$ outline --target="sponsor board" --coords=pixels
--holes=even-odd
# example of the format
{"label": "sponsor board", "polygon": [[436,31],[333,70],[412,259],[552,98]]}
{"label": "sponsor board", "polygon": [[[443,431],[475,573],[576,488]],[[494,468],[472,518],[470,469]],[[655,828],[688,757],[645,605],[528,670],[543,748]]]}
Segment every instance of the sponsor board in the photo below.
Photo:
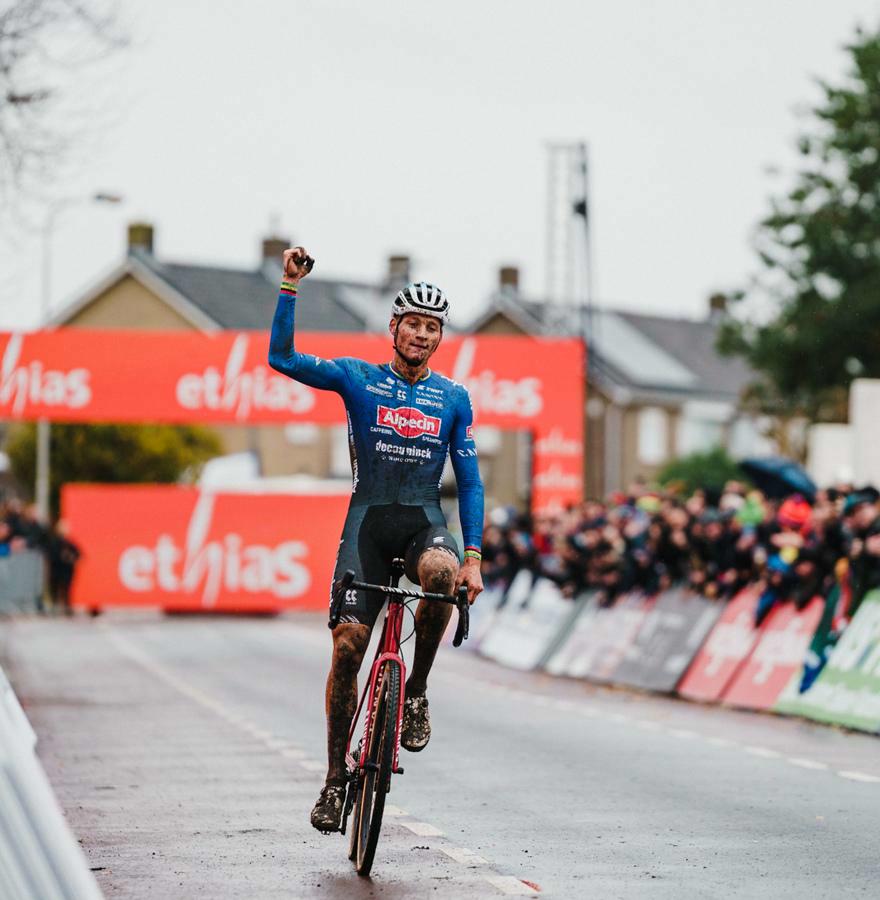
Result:
{"label": "sponsor board", "polygon": [[780,712],[796,714],[819,721],[838,724],[871,732],[880,732],[880,591],[873,591],[864,598],[851,622],[843,633],[819,676],[807,692],[798,696],[796,686],[789,688],[774,708]]}
{"label": "sponsor board", "polygon": [[798,610],[792,602],[777,604],[762,624],[754,648],[722,695],[721,700],[725,704],[754,709],[770,709],[791,680],[800,673],[809,645],[822,614],[825,602],[817,597],[812,599],[803,610]]}
{"label": "sponsor board", "polygon": [[554,583],[540,577],[534,584],[525,604],[508,603],[498,613],[489,632],[480,647],[481,654],[511,668],[526,670],[534,669],[543,656],[547,647],[556,637],[560,629],[569,623],[574,605],[572,601],[563,597]]}
{"label": "sponsor board", "polygon": [[[182,331],[168,332],[61,328],[35,333],[0,333],[0,419],[84,422],[235,423],[287,425],[293,423],[337,424],[345,419],[341,401],[333,392],[317,391],[272,370],[267,363],[268,333],[224,331],[212,334]],[[534,433],[532,507],[537,510],[561,508],[582,498],[583,440],[583,347],[579,340],[488,335],[444,339],[431,365],[468,387],[478,423]],[[321,357],[350,356],[381,364],[387,358],[387,341],[375,335],[303,333],[296,338],[299,351]],[[397,423],[400,429],[421,431],[426,440],[435,433],[424,408],[409,418],[427,425]],[[374,394],[391,399],[393,379],[387,379],[389,386],[369,385]]]}
{"label": "sponsor board", "polygon": [[582,609],[568,637],[550,657],[546,664],[546,670],[552,674],[561,674],[573,677],[583,677],[602,682],[612,681],[615,670],[623,658],[627,648],[637,633],[648,612],[651,602],[642,595],[634,593],[619,596],[612,607],[600,608],[593,598]]}
{"label": "sponsor board", "polygon": [[758,638],[758,632],[754,625],[754,619],[760,587],[749,585],[728,602],[678,687],[677,693],[690,699],[705,701],[718,701],[743,662],[750,654]]}
{"label": "sponsor board", "polygon": [[67,485],[62,492],[62,512],[84,554],[78,566],[72,594],[72,605],[94,609],[109,606],[148,606],[184,610],[276,612],[288,608],[326,610],[330,581],[348,496],[213,493],[177,486],[129,486]]}
{"label": "sponsor board", "polygon": [[723,606],[681,587],[661,593],[648,612],[636,636],[626,649],[622,661],[613,674],[614,682],[640,688],[665,692],[673,691],[722,611]]}

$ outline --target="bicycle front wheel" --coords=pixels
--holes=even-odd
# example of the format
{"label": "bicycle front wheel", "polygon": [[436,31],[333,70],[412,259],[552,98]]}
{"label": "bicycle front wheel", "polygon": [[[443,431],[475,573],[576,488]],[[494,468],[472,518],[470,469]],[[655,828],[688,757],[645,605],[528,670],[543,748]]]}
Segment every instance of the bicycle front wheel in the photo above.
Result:
{"label": "bicycle front wheel", "polygon": [[361,776],[354,814],[351,858],[355,861],[358,874],[364,876],[369,875],[373,862],[380,831],[386,796],[391,778],[401,686],[401,672],[398,663],[390,661],[385,664],[379,684],[372,714],[373,720],[369,745],[365,750],[366,763]]}

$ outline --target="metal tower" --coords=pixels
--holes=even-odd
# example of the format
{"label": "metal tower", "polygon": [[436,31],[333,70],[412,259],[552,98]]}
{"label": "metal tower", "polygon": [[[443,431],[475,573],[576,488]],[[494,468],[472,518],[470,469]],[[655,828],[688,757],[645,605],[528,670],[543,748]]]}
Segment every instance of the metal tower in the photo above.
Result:
{"label": "metal tower", "polygon": [[577,322],[577,331],[588,344],[593,344],[593,305],[594,271],[591,245],[588,148],[585,142],[567,143],[552,142],[547,145],[547,178],[545,296],[547,304],[559,310],[560,324]]}

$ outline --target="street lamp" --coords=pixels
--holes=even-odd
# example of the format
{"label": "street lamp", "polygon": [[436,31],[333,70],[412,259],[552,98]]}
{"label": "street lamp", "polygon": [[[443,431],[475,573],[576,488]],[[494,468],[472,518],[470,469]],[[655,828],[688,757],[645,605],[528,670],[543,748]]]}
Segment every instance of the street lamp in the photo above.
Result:
{"label": "street lamp", "polygon": [[[124,200],[121,196],[105,192],[99,192],[89,197],[60,199],[51,204],[47,211],[42,230],[41,322],[41,327],[47,327],[51,305],[51,244],[53,231],[57,220],[62,211],[72,206],[90,202],[98,203],[119,204]],[[40,419],[37,424],[36,473],[35,498],[42,521],[48,522],[49,517],[50,425],[48,420]]]}

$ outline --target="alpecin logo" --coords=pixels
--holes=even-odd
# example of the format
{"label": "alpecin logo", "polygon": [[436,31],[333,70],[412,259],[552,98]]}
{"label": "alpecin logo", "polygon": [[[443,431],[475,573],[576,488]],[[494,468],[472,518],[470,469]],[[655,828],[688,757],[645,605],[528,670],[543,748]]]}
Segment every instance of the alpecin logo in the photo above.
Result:
{"label": "alpecin logo", "polygon": [[442,422],[441,418],[427,415],[421,410],[410,407],[392,408],[380,405],[377,411],[377,424],[383,426],[392,428],[399,436],[407,438],[416,437],[427,434],[435,437],[439,436]]}

